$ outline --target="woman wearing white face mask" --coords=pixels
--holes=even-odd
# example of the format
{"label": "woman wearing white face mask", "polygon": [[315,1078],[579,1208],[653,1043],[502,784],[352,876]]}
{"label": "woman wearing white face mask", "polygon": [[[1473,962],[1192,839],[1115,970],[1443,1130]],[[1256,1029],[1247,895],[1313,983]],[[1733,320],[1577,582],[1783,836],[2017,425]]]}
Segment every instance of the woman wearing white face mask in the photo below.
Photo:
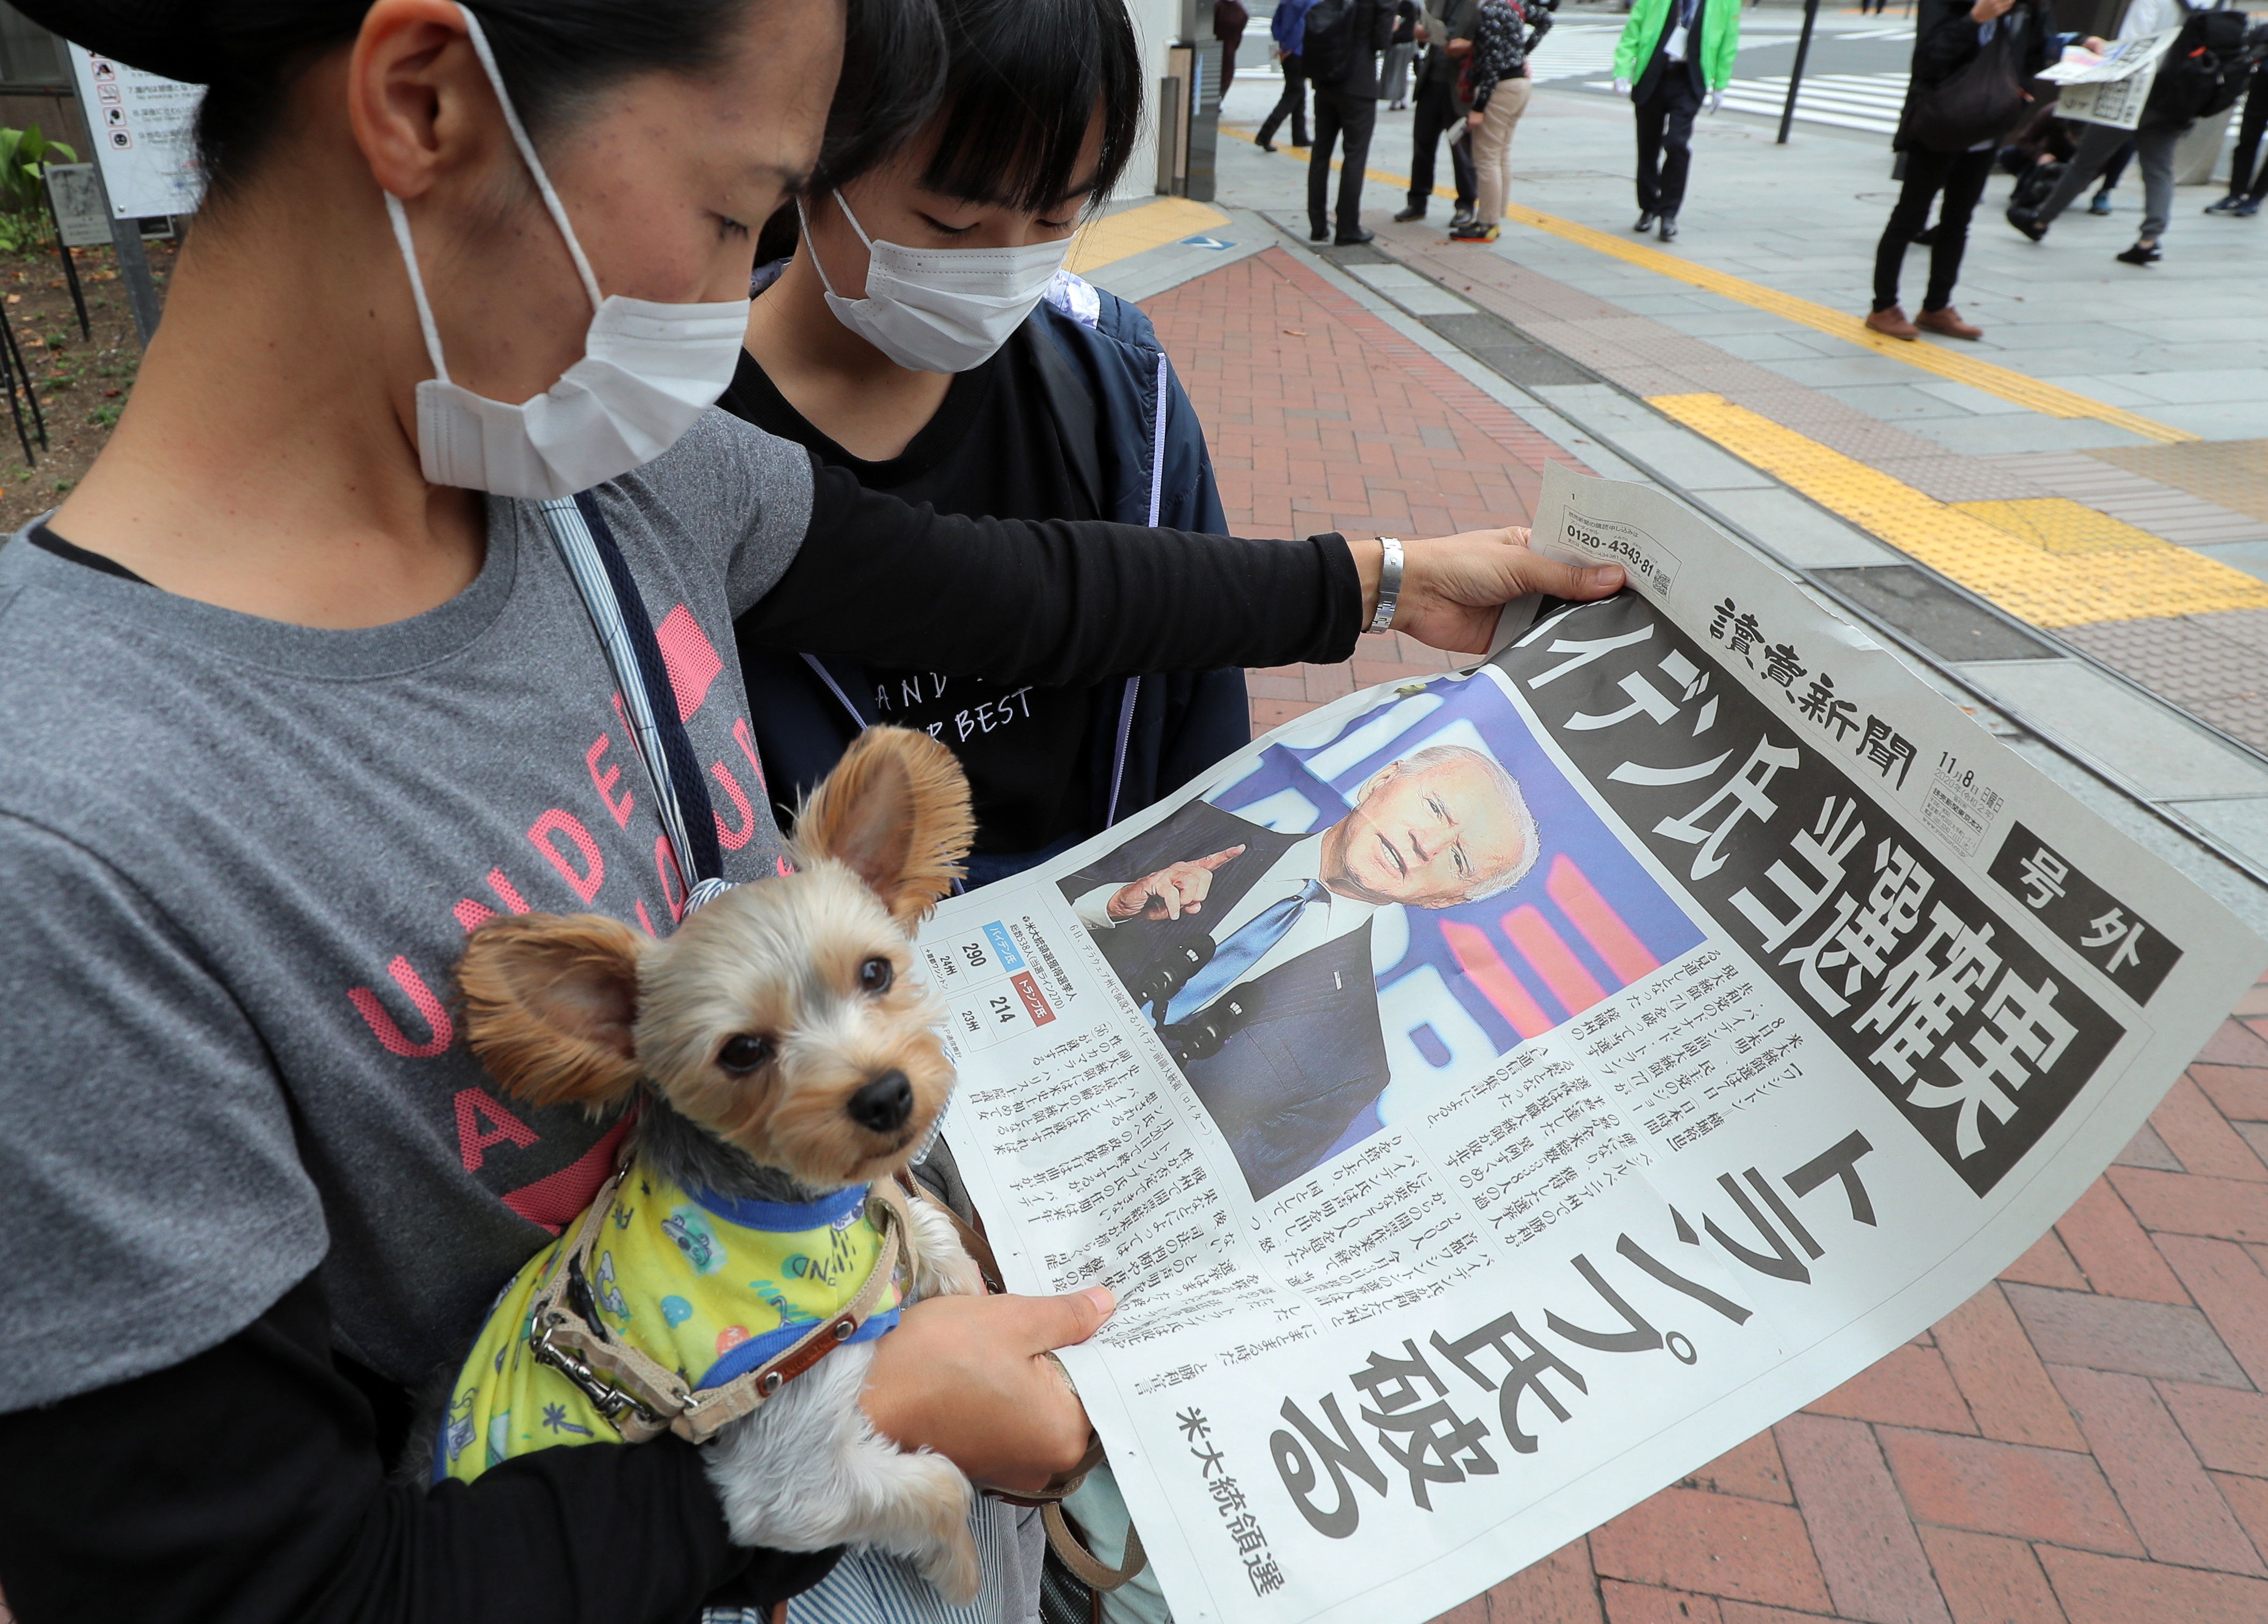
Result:
{"label": "woman wearing white face mask", "polygon": [[[1138,136],[1144,72],[1123,0],[940,0],[947,48],[940,110],[905,148],[784,217],[802,226],[792,259],[759,267],[744,361],[722,405],[875,489],[952,513],[1035,519],[1108,519],[1206,533],[1226,531],[1201,426],[1142,312],[1059,269],[1088,205],[1114,188]],[[752,716],[776,805],[789,815],[862,727],[881,722],[927,728],[954,747],[971,777],[979,823],[971,884],[1019,871],[1148,805],[1249,739],[1248,710],[1241,670],[1117,676],[1101,683],[1050,687],[854,661],[743,636],[743,672],[765,697]]]}
{"label": "woman wearing white face mask", "polygon": [[[1344,646],[1380,590],[1384,548],[941,519],[830,481],[802,453],[703,405],[732,371],[728,305],[747,284],[748,232],[820,164],[843,33],[831,0],[481,0],[481,29],[453,0],[26,0],[21,9],[124,63],[208,84],[201,136],[211,187],[116,437],[66,503],[0,553],[0,1230],[12,1268],[0,1376],[0,1591],[25,1621],[652,1620],[679,1624],[723,1586],[764,1604],[814,1584],[833,1554],[769,1549],[764,1525],[725,1519],[701,1452],[670,1438],[635,1447],[571,1435],[460,1489],[388,1486],[416,1385],[457,1353],[497,1289],[590,1199],[623,1126],[500,1099],[456,1035],[448,975],[468,930],[507,911],[593,912],[666,932],[691,877],[759,879],[782,856],[754,769],[732,621],[751,614],[865,658],[902,647],[948,671],[1006,648],[1040,673],[1292,658]],[[1083,1296],[924,1304],[880,1343],[864,1402],[878,1429],[999,1481],[1035,1485],[1079,1457],[1086,1422],[1038,1351],[1090,1333],[1106,1307]],[[1451,643],[1484,640],[1489,602],[1572,577],[1493,536],[1410,546],[1405,623]],[[578,526],[650,630],[651,679],[619,680],[558,540]],[[1299,639],[1236,637],[1145,572],[1156,555],[1195,591],[1305,603]],[[920,62],[936,46],[921,12],[861,0],[850,16],[859,63]],[[617,703],[658,698],[655,728],[688,767],[671,828]],[[888,130],[888,107],[922,111],[916,85],[890,81],[840,105],[835,129]],[[575,493],[556,529],[534,498]]]}

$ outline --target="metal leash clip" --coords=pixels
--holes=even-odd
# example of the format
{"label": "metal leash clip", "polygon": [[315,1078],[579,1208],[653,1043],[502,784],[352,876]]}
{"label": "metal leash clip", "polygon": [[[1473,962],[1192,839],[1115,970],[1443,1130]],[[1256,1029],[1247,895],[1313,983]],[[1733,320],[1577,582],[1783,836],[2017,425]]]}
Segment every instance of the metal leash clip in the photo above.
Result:
{"label": "metal leash clip", "polygon": [[609,1422],[615,1422],[622,1415],[634,1410],[641,1420],[656,1430],[666,1429],[669,1422],[632,1394],[604,1380],[587,1363],[571,1352],[556,1345],[552,1341],[553,1325],[540,1326],[532,1318],[527,1340],[534,1360],[558,1370],[584,1394]]}

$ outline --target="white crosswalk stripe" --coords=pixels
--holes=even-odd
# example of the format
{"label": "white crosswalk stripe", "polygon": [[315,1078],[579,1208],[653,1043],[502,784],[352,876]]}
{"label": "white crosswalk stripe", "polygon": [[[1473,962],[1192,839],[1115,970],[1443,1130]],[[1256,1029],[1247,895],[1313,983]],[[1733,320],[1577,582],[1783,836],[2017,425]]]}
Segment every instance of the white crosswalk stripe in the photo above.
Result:
{"label": "white crosswalk stripe", "polygon": [[[1908,76],[1903,73],[1867,74],[1807,74],[1797,95],[1795,121],[1882,134],[1895,134],[1906,94]],[[1729,109],[1778,117],[1785,106],[1789,81],[1786,75],[1767,77],[1734,78],[1725,93],[1724,105]]]}
{"label": "white crosswalk stripe", "polygon": [[1539,83],[1610,75],[1621,26],[1563,23],[1550,30],[1529,62],[1531,76]]}

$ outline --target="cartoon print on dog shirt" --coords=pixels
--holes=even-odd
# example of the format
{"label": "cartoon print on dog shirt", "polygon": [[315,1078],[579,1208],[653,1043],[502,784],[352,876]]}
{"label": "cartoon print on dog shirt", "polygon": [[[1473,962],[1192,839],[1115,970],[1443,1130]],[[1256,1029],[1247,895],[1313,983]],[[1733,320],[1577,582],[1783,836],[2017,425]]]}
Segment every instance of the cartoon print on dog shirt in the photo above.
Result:
{"label": "cartoon print on dog shirt", "polygon": [[597,1273],[596,1300],[600,1308],[626,1326],[631,1319],[630,1311],[616,1281],[613,1252],[608,1251],[600,1254]]}
{"label": "cartoon print on dog shirt", "polygon": [[727,1257],[703,1214],[695,1208],[681,1205],[661,1225],[662,1231],[674,1240],[696,1274],[704,1276],[718,1274],[725,1266]]}
{"label": "cartoon print on dog shirt", "polygon": [[[866,1188],[862,1185],[804,1205],[735,1200],[682,1189],[642,1169],[619,1185],[593,1274],[602,1326],[686,1378],[696,1390],[715,1387],[764,1363],[850,1303],[880,1259],[880,1234],[865,1215]],[[532,1299],[568,1243],[563,1238],[530,1260],[498,1299],[465,1364],[435,1451],[433,1478],[469,1481],[512,1454],[620,1437],[583,1393],[557,1370],[534,1362],[526,1336]],[[872,1341],[896,1325],[901,1289],[893,1282],[851,1341]],[[468,1447],[484,1437],[485,1451]]]}

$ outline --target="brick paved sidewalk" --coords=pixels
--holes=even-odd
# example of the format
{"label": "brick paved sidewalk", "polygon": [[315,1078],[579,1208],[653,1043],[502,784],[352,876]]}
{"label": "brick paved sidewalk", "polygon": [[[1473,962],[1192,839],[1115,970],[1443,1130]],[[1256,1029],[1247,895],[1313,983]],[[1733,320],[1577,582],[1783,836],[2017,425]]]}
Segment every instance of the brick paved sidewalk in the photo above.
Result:
{"label": "brick paved sidewalk", "polygon": [[[1832,1394],[1451,1614],[1454,1624],[1787,1624],[1813,1617],[1889,1624],[2264,1624],[2268,1604],[2268,983],[2221,1030],[2111,1172],[1992,1288]],[[1231,521],[1248,533],[1300,533],[1341,526],[1422,534],[1526,519],[1546,459],[1566,454],[1280,251],[1270,251],[1160,295],[1147,305],[1207,424]],[[1255,723],[1268,728],[1359,686],[1444,668],[1448,658],[1396,637],[1372,642],[1348,665],[1253,672]]]}

